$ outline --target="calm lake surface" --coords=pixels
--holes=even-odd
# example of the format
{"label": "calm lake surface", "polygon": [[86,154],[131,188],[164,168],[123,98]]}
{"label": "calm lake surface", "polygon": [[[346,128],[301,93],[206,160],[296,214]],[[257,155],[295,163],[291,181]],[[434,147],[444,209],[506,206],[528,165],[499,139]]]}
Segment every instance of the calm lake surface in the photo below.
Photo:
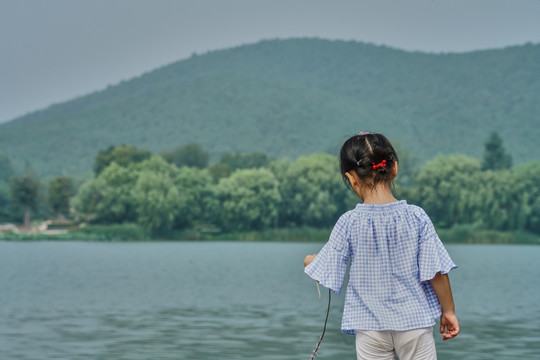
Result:
{"label": "calm lake surface", "polygon": [[[0,359],[195,359],[309,359],[322,330],[327,303],[327,294],[322,287],[323,299],[319,301],[315,284],[303,273],[303,256],[320,250],[321,243],[179,242],[172,243],[0,242]],[[540,348],[540,246],[448,245],[447,249],[459,267],[450,274],[462,332],[456,339],[442,343],[437,333],[439,359],[539,359]],[[317,359],[355,359],[354,337],[342,334],[340,328],[343,295],[333,297],[328,329]]]}

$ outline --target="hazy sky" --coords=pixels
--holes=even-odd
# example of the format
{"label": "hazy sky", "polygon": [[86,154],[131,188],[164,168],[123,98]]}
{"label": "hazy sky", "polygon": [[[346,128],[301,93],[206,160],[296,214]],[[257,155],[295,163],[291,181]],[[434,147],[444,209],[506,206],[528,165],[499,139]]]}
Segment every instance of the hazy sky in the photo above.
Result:
{"label": "hazy sky", "polygon": [[94,91],[197,53],[251,43],[264,39],[303,37],[354,40],[386,45],[402,49],[435,52],[460,52],[478,49],[497,48],[529,42],[540,43],[540,0],[266,0],[46,0],[0,0],[0,122]]}

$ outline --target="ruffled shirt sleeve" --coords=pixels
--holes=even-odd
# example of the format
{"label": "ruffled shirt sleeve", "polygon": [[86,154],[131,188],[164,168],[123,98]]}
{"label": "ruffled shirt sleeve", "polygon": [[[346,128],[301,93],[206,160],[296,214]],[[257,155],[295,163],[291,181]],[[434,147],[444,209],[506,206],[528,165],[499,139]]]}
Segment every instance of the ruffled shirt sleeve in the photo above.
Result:
{"label": "ruffled shirt sleeve", "polygon": [[433,279],[438,272],[445,274],[457,267],[450,257],[443,244],[437,234],[431,221],[425,212],[421,210],[420,217],[420,232],[418,256],[418,262],[420,277],[420,281],[424,282]]}
{"label": "ruffled shirt sleeve", "polygon": [[334,227],[330,236],[329,240],[323,247],[312,262],[312,263],[305,267],[305,273],[313,279],[317,281],[323,286],[330,289],[336,294],[340,294],[345,277],[350,250],[348,232],[348,215],[346,212],[338,221]]}

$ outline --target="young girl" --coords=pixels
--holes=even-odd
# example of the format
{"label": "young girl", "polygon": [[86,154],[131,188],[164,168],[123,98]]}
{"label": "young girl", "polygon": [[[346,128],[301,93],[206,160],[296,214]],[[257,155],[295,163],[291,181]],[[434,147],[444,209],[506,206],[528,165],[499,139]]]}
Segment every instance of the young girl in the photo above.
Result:
{"label": "young girl", "polygon": [[427,215],[421,208],[396,199],[391,190],[391,184],[398,171],[398,157],[388,139],[380,134],[361,133],[346,140],[340,151],[340,166],[342,176],[362,202],[339,218],[327,242],[318,254],[309,255],[304,259],[305,273],[335,293],[340,293],[349,259],[350,269],[342,322],[342,331],[347,334],[355,334],[357,359],[394,359],[395,354],[401,359],[436,359],[436,352],[433,336],[434,319],[440,316],[440,331],[444,341],[459,334],[459,323],[454,311],[454,305],[447,272],[457,267],[450,258]]}

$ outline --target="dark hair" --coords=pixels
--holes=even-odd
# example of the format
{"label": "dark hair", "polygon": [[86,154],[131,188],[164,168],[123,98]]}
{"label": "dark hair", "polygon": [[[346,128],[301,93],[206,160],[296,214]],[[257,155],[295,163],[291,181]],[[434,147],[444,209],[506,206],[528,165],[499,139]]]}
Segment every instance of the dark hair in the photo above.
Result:
{"label": "dark hair", "polygon": [[393,170],[398,160],[397,154],[390,142],[384,135],[380,134],[363,133],[349,138],[343,145],[340,151],[340,168],[342,176],[346,184],[348,183],[345,173],[355,170],[361,180],[366,182],[369,186],[374,187],[380,182],[391,183],[393,179]]}

